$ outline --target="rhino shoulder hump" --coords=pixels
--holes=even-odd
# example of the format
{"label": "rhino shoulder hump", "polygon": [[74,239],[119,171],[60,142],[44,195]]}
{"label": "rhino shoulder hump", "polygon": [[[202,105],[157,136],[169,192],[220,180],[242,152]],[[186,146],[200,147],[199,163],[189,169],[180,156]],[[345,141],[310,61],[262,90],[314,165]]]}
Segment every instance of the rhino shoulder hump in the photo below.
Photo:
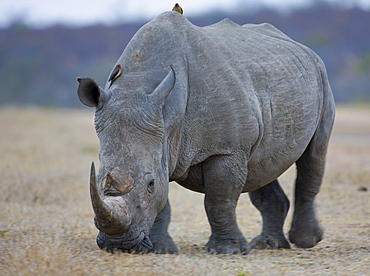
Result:
{"label": "rhino shoulder hump", "polygon": [[230,19],[228,18],[226,18],[212,25],[209,26],[227,26],[240,27],[240,25],[234,22]]}
{"label": "rhino shoulder hump", "polygon": [[290,40],[292,39],[282,32],[277,28],[271,24],[269,23],[263,23],[259,24],[246,24],[242,25],[243,28],[247,28],[251,30],[259,33],[265,35],[272,37],[288,40]]}

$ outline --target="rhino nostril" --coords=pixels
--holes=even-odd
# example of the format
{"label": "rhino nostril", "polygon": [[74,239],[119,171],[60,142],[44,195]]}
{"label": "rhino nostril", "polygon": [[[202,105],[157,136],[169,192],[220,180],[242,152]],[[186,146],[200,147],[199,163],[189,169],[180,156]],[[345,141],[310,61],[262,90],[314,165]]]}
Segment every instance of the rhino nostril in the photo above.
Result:
{"label": "rhino nostril", "polygon": [[102,249],[106,247],[105,242],[105,240],[100,233],[99,233],[96,239],[96,242],[99,248]]}

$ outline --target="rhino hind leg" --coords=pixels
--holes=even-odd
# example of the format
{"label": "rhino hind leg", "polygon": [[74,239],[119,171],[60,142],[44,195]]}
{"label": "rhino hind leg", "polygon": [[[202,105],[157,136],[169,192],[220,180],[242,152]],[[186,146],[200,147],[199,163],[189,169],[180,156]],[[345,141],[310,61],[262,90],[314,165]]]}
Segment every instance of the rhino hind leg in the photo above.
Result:
{"label": "rhino hind leg", "polygon": [[307,155],[310,153],[305,153],[297,162],[297,176],[295,188],[295,196],[294,211],[292,223],[289,233],[289,240],[297,246],[303,248],[310,248],[315,246],[323,237],[323,230],[317,221],[315,207],[315,197],[319,191],[319,190],[323,173],[316,171],[316,177],[312,170],[313,164],[308,161]]}
{"label": "rhino hind leg", "polygon": [[334,107],[329,104],[327,108],[326,108],[319,126],[304,153],[296,162],[297,168],[297,176],[295,186],[295,194],[294,213],[290,232],[289,233],[289,240],[297,246],[304,248],[309,248],[315,246],[323,237],[323,230],[320,226],[316,218],[315,211],[315,197],[319,191],[324,173],[325,159],[330,135],[334,118]]}
{"label": "rhino hind leg", "polygon": [[[215,156],[206,161],[203,166],[205,200],[204,202],[207,215],[211,228],[211,235],[205,247],[206,251],[215,254],[247,254],[250,249],[248,244],[245,238],[239,229],[236,220],[235,209],[246,178],[246,171],[245,175],[236,164],[238,164],[238,157],[226,156]],[[244,163],[239,161],[239,165]],[[234,168],[239,168],[236,172]]]}
{"label": "rhino hind leg", "polygon": [[288,199],[279,184],[278,180],[274,180],[273,182],[257,190],[248,193],[253,204],[261,213],[263,221],[263,225],[261,234],[254,238],[250,244],[251,248],[260,249],[267,249],[290,248],[290,245],[283,233],[283,226],[290,204]]}
{"label": "rhino hind leg", "polygon": [[178,250],[170,235],[168,233],[168,227],[170,220],[171,213],[170,206],[168,200],[165,206],[162,211],[158,214],[152,227],[149,236],[153,246],[150,252],[162,254],[168,253],[173,254],[178,252]]}

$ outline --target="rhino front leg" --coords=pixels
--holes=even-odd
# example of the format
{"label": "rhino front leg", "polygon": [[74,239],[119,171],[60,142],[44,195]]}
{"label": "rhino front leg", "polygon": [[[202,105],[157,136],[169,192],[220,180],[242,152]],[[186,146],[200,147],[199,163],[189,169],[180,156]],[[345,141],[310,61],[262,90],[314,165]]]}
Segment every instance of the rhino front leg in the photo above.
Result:
{"label": "rhino front leg", "polygon": [[237,158],[227,157],[214,157],[203,164],[203,170],[205,190],[205,207],[212,232],[208,242],[205,247],[208,252],[219,254],[246,254],[249,250],[249,245],[239,229],[236,220],[235,208],[246,179],[246,168],[244,173],[237,162]]}
{"label": "rhino front leg", "polygon": [[165,206],[162,211],[158,214],[152,227],[149,234],[153,247],[150,251],[156,253],[169,253],[173,254],[178,252],[177,248],[168,232],[168,227],[170,220],[171,213],[169,201],[168,200]]}
{"label": "rhino front leg", "polygon": [[283,233],[283,227],[286,216],[289,209],[289,201],[281,187],[277,179],[273,181],[273,182],[257,190],[248,193],[253,204],[261,213],[263,220],[263,225],[261,234],[254,238],[251,243],[251,248],[262,249],[267,249],[290,248],[289,242],[288,242]]}

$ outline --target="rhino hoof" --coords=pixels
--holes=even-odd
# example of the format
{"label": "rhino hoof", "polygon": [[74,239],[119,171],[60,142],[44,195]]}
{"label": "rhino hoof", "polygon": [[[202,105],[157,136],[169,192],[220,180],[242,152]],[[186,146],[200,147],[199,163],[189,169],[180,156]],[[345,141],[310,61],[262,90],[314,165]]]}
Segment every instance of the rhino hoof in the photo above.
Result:
{"label": "rhino hoof", "polygon": [[168,237],[163,237],[159,240],[152,241],[153,243],[153,247],[150,251],[150,252],[158,254],[174,254],[178,253],[178,250],[175,244],[170,236],[166,236]]}
{"label": "rhino hoof", "polygon": [[286,238],[282,235],[278,237],[274,237],[270,235],[259,235],[252,240],[250,244],[251,248],[256,249],[279,249],[284,248],[289,249],[290,245]]}
{"label": "rhino hoof", "polygon": [[245,239],[244,237],[243,239],[237,240],[225,240],[221,241],[213,240],[209,240],[205,247],[206,251],[212,254],[240,254],[244,255],[249,253],[250,249],[249,245]]}
{"label": "rhino hoof", "polygon": [[[324,232],[322,228],[318,226],[317,226],[313,229],[307,229],[300,231],[295,231],[295,229],[291,229],[289,233],[289,240],[293,243],[298,247],[303,248],[311,248],[313,247],[319,242],[323,239],[323,232]],[[307,230],[311,230],[312,231],[307,231]]]}

